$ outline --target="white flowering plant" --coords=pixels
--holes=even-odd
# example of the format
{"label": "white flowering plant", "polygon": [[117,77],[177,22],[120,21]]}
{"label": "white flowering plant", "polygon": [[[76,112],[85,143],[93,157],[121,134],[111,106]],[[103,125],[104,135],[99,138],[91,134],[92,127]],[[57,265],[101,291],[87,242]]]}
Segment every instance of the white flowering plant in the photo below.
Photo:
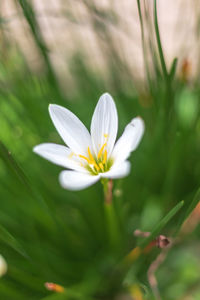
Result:
{"label": "white flowering plant", "polygon": [[[130,2],[134,23],[125,16],[128,3],[88,1],[45,1],[11,0],[1,2],[0,25],[1,46],[0,51],[0,258],[0,300],[121,300],[200,299],[199,276],[200,262],[199,258],[200,190],[198,190],[200,169],[199,157],[200,105],[199,79],[192,77],[193,69],[190,60],[192,51],[182,60],[183,53],[179,53],[178,64],[176,58],[171,62],[163,51],[171,44],[165,38],[162,26],[161,38],[158,24],[156,0]],[[129,38],[141,36],[133,24],[140,25],[142,39],[134,42],[139,52],[132,53],[127,37],[131,33]],[[63,42],[69,37],[69,52],[63,60]],[[143,52],[144,72],[136,68]],[[194,24],[198,24],[198,9],[188,1],[188,5],[195,8]],[[23,39],[24,51],[19,51],[18,37]],[[62,34],[61,44],[55,35],[54,28]],[[171,23],[170,0],[158,6],[167,5]],[[46,37],[55,38],[55,43],[46,43]],[[81,48],[84,39],[89,57]],[[53,27],[48,32],[47,21],[53,22]],[[71,58],[71,50],[75,47],[78,52]],[[81,28],[81,38],[74,33]],[[189,19],[184,15],[188,28]],[[18,32],[22,25],[23,35]],[[196,56],[196,67],[200,60]],[[122,40],[125,46],[121,48]]]}
{"label": "white flowering plant", "polygon": [[91,125],[91,135],[81,121],[71,112],[65,108],[57,105],[49,105],[49,112],[52,120],[58,132],[65,143],[66,146],[49,143],[45,143],[34,147],[34,152],[56,164],[71,170],[61,172],[59,178],[61,184],[64,188],[72,190],[79,190],[87,187],[95,183],[100,179],[110,179],[121,178],[128,175],[130,171],[130,164],[127,160],[131,152],[135,150],[141,140],[144,130],[144,122],[140,117],[134,118],[126,127],[121,137],[116,142],[116,138],[118,129],[118,117],[115,104],[111,96],[107,92],[100,97],[93,115]]}

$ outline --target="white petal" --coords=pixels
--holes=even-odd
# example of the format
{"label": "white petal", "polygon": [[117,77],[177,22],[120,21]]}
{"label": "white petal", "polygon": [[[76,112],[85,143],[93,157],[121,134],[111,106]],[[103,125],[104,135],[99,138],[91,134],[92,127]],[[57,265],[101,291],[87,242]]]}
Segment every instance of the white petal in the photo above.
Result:
{"label": "white petal", "polygon": [[80,172],[72,171],[62,171],[60,174],[59,179],[61,186],[66,189],[73,190],[80,190],[86,188],[95,183],[100,179],[100,176],[98,175],[94,176],[89,174],[85,174]]}
{"label": "white petal", "polygon": [[114,165],[113,166],[108,172],[102,173],[100,175],[101,177],[114,179],[117,178],[121,178],[127,176],[130,172],[131,165],[130,162],[126,161],[125,161],[120,164]]}
{"label": "white petal", "polygon": [[102,147],[105,142],[107,143],[106,150],[107,148],[108,158],[112,151],[116,138],[118,127],[118,117],[116,107],[114,102],[111,96],[107,93],[104,93],[100,98],[95,109],[92,119],[91,126],[91,134],[93,146],[94,151],[96,155],[97,156],[101,147]]}
{"label": "white petal", "polygon": [[112,158],[117,162],[120,162],[125,160],[129,157],[130,153],[136,149],[143,135],[144,131],[144,124],[143,120],[139,117],[135,118],[126,126],[124,131],[122,135],[117,142],[115,146],[112,154]]}
{"label": "white petal", "polygon": [[76,170],[84,172],[84,171],[87,172],[88,171],[81,166],[79,161],[76,161],[76,157],[73,156],[73,153],[68,147],[51,143],[45,143],[35,146],[33,149],[34,152],[46,159],[56,164],[67,168]]}
{"label": "white petal", "polygon": [[49,112],[52,120],[57,130],[64,141],[68,146],[71,149],[77,154],[79,154],[86,155],[88,147],[91,147],[91,138],[89,133],[87,129],[84,125],[72,112],[65,108],[57,105],[53,104],[49,105]]}

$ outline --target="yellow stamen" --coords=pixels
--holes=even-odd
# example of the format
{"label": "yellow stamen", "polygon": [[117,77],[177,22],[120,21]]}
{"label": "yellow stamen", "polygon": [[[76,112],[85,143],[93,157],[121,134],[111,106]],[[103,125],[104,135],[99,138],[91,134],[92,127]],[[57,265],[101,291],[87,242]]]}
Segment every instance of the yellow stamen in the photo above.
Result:
{"label": "yellow stamen", "polygon": [[101,157],[104,149],[107,144],[108,143],[104,143],[100,150],[99,151],[97,158],[98,159]]}
{"label": "yellow stamen", "polygon": [[102,163],[105,164],[107,160],[107,150],[105,150],[103,159]]}
{"label": "yellow stamen", "polygon": [[85,156],[81,155],[79,155],[79,157],[85,159],[88,163],[89,165],[91,163],[89,159]]}
{"label": "yellow stamen", "polygon": [[97,170],[98,172],[99,170],[100,169],[95,160],[91,152],[89,146],[88,148],[88,152],[90,160],[90,164],[93,164],[94,166]]}
{"label": "yellow stamen", "polygon": [[[105,166],[107,162],[107,151],[105,148],[107,144],[108,143],[104,143],[100,150],[99,151],[97,158],[93,156],[93,155],[89,147],[88,148],[88,155],[86,156],[82,155],[78,155],[79,157],[83,159],[88,163],[90,168],[96,173],[97,173],[101,170],[103,172],[105,172],[106,168]],[[85,166],[84,165],[81,161],[80,164],[81,166]],[[72,156],[77,154],[72,153],[74,154]]]}
{"label": "yellow stamen", "polygon": [[102,163],[100,161],[99,165],[102,171],[104,171],[104,168]]}
{"label": "yellow stamen", "polygon": [[94,162],[91,164],[93,164],[97,171],[101,170],[100,169],[98,165]]}
{"label": "yellow stamen", "polygon": [[88,146],[88,151],[89,157],[92,163],[95,162],[94,158],[91,152],[89,147]]}
{"label": "yellow stamen", "polygon": [[99,170],[100,169],[95,160],[91,152],[89,146],[88,148],[88,152],[90,160],[89,164],[95,165],[94,166],[98,172]]}
{"label": "yellow stamen", "polygon": [[108,138],[108,134],[104,134],[104,137],[107,138]]}

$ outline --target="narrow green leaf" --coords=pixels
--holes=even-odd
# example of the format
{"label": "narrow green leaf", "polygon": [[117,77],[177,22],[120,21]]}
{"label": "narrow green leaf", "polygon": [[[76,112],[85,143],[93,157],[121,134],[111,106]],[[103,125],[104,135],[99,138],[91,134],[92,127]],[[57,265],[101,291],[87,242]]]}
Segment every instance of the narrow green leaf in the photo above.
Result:
{"label": "narrow green leaf", "polygon": [[8,245],[23,256],[27,258],[29,258],[27,254],[21,245],[2,225],[0,225],[0,240],[4,242],[4,243]]}
{"label": "narrow green leaf", "polygon": [[150,242],[156,238],[161,231],[171,219],[182,207],[184,205],[184,201],[181,201],[163,218],[153,230],[150,236],[144,240],[140,243],[139,244],[140,247],[143,248],[147,246]]}
{"label": "narrow green leaf", "polygon": [[55,221],[46,203],[39,193],[33,188],[24,172],[23,171],[22,169],[13,157],[4,144],[0,141],[0,156],[6,164],[10,170],[14,173],[25,188],[30,195],[32,195],[33,198],[38,200],[38,202],[43,209],[51,219]]}
{"label": "narrow green leaf", "polygon": [[176,72],[177,64],[178,60],[179,59],[175,58],[174,59],[171,66],[169,74],[170,80],[172,81]]}
{"label": "narrow green leaf", "polygon": [[3,160],[6,164],[17,176],[22,183],[28,188],[29,188],[29,185],[27,180],[22,170],[16,162],[10,153],[2,142],[0,140],[0,154]]}

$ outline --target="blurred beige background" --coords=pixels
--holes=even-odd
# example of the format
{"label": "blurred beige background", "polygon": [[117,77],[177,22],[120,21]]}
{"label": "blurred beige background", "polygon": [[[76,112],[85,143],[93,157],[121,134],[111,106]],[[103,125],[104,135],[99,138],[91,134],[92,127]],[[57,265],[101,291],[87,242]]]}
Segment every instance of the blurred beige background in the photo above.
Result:
{"label": "blurred beige background", "polygon": [[[70,76],[67,66],[70,59],[74,53],[79,52],[84,55],[86,63],[94,70],[105,71],[108,66],[105,57],[105,53],[109,51],[109,55],[112,56],[112,46],[117,51],[121,61],[127,65],[132,75],[140,78],[144,76],[144,70],[141,37],[141,33],[136,0],[87,1],[75,0],[71,1],[63,0],[32,0],[32,4],[34,8],[43,38],[47,46],[50,59],[57,75],[61,81],[65,78]],[[196,74],[199,68],[197,64],[199,60],[200,0],[158,0],[158,12],[160,31],[166,60],[169,67],[174,57],[178,56],[179,60],[178,68],[181,68],[182,62],[186,59],[190,62],[191,66],[192,77]],[[6,38],[20,49],[26,58],[31,69],[38,71],[42,65],[42,60],[40,56],[30,33],[30,29],[24,17],[18,4],[13,0],[1,0],[0,5],[0,14],[2,21],[1,28],[4,33],[2,40]],[[150,15],[153,16],[153,0],[141,1],[141,5],[144,14],[144,2]],[[151,30],[147,24],[146,31]],[[149,21],[153,22],[153,18]]]}

